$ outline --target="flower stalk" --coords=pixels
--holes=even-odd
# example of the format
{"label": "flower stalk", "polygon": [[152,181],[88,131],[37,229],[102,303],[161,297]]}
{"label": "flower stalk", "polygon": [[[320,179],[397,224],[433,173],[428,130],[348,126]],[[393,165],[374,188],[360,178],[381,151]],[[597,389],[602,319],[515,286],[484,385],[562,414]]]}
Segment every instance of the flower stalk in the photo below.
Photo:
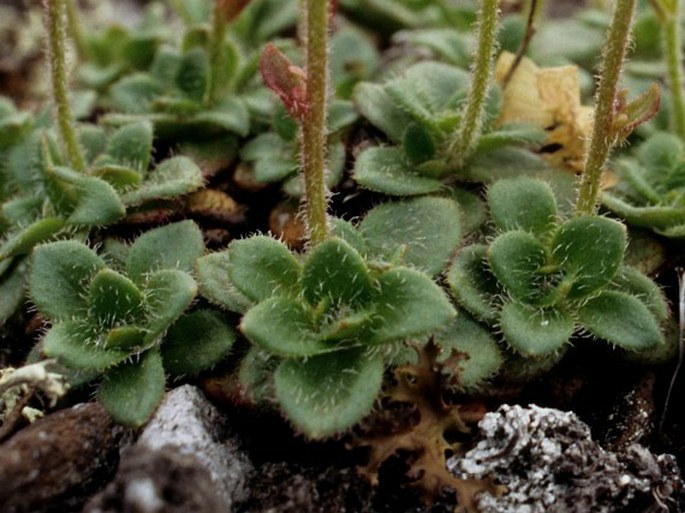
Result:
{"label": "flower stalk", "polygon": [[305,186],[305,206],[310,242],[313,246],[328,239],[327,209],[327,193],[325,184],[326,150],[326,142],[327,134],[326,119],[328,100],[328,44],[329,10],[328,2],[320,0],[306,0],[305,8],[306,38],[306,106],[301,123],[302,163]]}
{"label": "flower stalk", "polygon": [[44,21],[48,37],[48,49],[47,56],[51,74],[51,83],[54,102],[56,107],[59,132],[68,160],[73,168],[82,172],[86,170],[86,161],[74,128],[75,124],[69,101],[68,81],[66,57],[66,7],[65,0],[44,0],[43,4],[44,16]]}
{"label": "flower stalk", "polygon": [[615,130],[616,106],[620,102],[618,84],[630,38],[631,29],[636,0],[617,0],[605,47],[602,68],[596,95],[596,104],[594,118],[594,125],[576,203],[576,214],[593,214],[597,207],[597,198],[604,168],[611,150],[619,138],[619,133]]}
{"label": "flower stalk", "polygon": [[685,94],[683,90],[684,85],[682,40],[680,23],[681,13],[681,0],[652,0],[653,4],[663,28],[662,35],[662,44],[667,66],[667,78],[671,97],[672,115],[671,120],[672,128],[678,137],[685,142]]}
{"label": "flower stalk", "polygon": [[489,90],[493,72],[495,51],[497,46],[497,33],[499,17],[499,0],[482,0],[478,16],[479,24],[478,29],[477,44],[472,72],[472,82],[467,102],[457,132],[448,149],[449,159],[455,168],[461,168],[475,151],[482,128],[487,97]]}

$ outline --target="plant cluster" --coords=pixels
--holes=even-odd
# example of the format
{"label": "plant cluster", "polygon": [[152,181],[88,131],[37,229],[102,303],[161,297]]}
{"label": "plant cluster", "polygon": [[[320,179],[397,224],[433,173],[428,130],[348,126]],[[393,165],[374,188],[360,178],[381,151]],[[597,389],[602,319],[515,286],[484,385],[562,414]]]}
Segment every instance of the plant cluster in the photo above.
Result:
{"label": "plant cluster", "polygon": [[[298,431],[315,440],[347,433],[381,402],[411,402],[420,412],[418,423],[376,438],[368,473],[373,476],[385,459],[407,450],[421,454],[409,476],[434,499],[445,485],[456,487],[466,508],[471,495],[488,483],[456,483],[444,470],[445,432],[465,426],[443,392],[465,394],[490,387],[499,373],[526,375],[520,368],[548,370],[580,336],[602,340],[645,361],[672,344],[671,313],[660,288],[629,242],[633,226],[653,229],[653,244],[685,234],[682,79],[677,0],[654,0],[651,7],[618,0],[613,13],[589,9],[578,19],[541,23],[534,37],[523,13],[503,14],[497,0],[463,4],[446,0],[212,0],[179,0],[151,4],[135,27],[90,31],[74,0],[55,0],[43,3],[53,109],[29,113],[3,97],[0,106],[0,325],[14,317],[27,297],[47,325],[34,358],[55,357],[73,386],[96,383],[98,400],[123,424],[140,427],[150,417],[165,391],[166,375],[195,375],[215,367],[236,345],[240,385],[253,401],[278,407]],[[207,249],[208,232],[187,218],[134,234],[126,220],[193,197],[201,202],[225,201],[227,185],[216,178],[222,175],[270,191],[271,197],[301,199],[306,243],[297,251],[266,232],[235,239],[217,252]],[[593,59],[603,46],[603,62],[593,108],[589,108]],[[79,64],[71,77],[66,57],[70,40]],[[624,65],[633,25],[635,45],[632,63]],[[648,66],[655,57],[664,57],[665,67]]]}

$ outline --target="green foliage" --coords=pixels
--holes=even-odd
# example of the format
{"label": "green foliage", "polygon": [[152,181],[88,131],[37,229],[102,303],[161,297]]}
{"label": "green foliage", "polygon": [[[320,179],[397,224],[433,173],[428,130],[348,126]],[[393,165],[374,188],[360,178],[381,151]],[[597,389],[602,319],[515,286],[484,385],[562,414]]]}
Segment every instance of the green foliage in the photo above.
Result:
{"label": "green foliage", "polygon": [[[349,427],[368,412],[379,391],[384,364],[379,347],[415,337],[422,339],[449,321],[456,314],[444,294],[426,275],[418,271],[389,263],[372,267],[358,251],[343,239],[332,237],[316,246],[304,256],[302,263],[279,242],[268,237],[259,236],[232,242],[226,252],[202,257],[198,263],[201,287],[209,291],[209,298],[231,309],[236,307],[235,290],[253,304],[242,317],[240,328],[244,335],[259,348],[279,358],[280,362],[273,371],[276,397],[289,419],[308,436],[315,438],[332,435]],[[211,281],[220,277],[225,280],[227,292],[212,293],[218,288]],[[264,374],[259,366],[251,367],[242,378],[252,384],[258,380],[249,377],[250,371]],[[448,210],[455,208],[446,200],[430,200],[439,205],[444,201]],[[380,236],[370,235],[369,241],[381,242]],[[388,215],[379,211],[378,216]]]}
{"label": "green foliage", "polygon": [[[598,162],[595,179],[608,167],[619,180],[603,193],[603,205],[629,224],[657,232],[655,252],[634,241],[626,254],[627,232],[622,223],[594,214],[594,191],[573,216],[578,177],[546,163],[546,131],[519,124],[500,125],[501,89],[489,82],[494,45],[515,51],[523,40],[524,20],[517,12],[496,23],[496,3],[490,1],[489,44],[474,45],[480,66],[471,62],[472,46],[485,20],[476,3],[426,0],[341,0],[326,32],[324,1],[258,0],[223,7],[231,16],[221,17],[220,4],[204,0],[171,0],[168,7],[152,2],[135,27],[72,27],[77,56],[70,107],[83,123],[67,122],[83,159],[61,149],[64,115],[53,121],[48,109],[29,113],[0,97],[0,326],[10,320],[27,297],[49,324],[41,347],[83,381],[99,379],[98,399],[123,425],[140,426],[150,417],[165,390],[165,375],[195,375],[219,363],[235,342],[237,328],[251,345],[240,363],[239,383],[255,400],[278,405],[295,427],[311,438],[335,437],[362,419],[377,402],[388,368],[408,362],[407,345],[435,353],[425,378],[460,395],[486,389],[494,375],[524,381],[558,362],[577,337],[591,336],[632,353],[638,362],[656,361],[669,351],[661,331],[677,329],[662,291],[646,274],[678,264],[679,256],[660,239],[685,237],[684,141],[664,130],[667,121],[677,125],[677,91],[664,91],[665,107],[654,120],[661,94],[651,82],[678,83],[673,71],[683,59],[672,59],[675,2],[657,0],[637,11],[632,59],[624,75],[626,91],[616,92],[604,119],[605,139],[636,144],[615,163]],[[153,229],[155,209],[173,210],[171,220],[186,218],[182,196],[210,185],[252,199],[237,177],[244,172],[264,189],[253,197],[263,202],[236,232],[266,230],[264,213],[284,197],[303,199],[306,224],[318,232],[299,253],[272,237],[261,235],[233,240],[226,250],[206,255],[201,230],[188,220]],[[578,65],[584,105],[588,103],[593,69],[611,19],[601,10],[582,10],[576,19],[539,22],[527,54],[543,66],[572,63]],[[312,161],[322,178],[305,192],[299,168]],[[112,238],[133,239],[130,222],[143,218],[142,232],[132,244]],[[536,105],[556,121],[569,115]],[[316,10],[318,23],[306,25],[297,10],[308,17]],[[617,55],[611,68],[619,71],[624,57]],[[314,217],[307,212],[313,202],[322,207]]]}
{"label": "green foliage", "polygon": [[562,350],[576,331],[584,330],[599,338],[628,350],[644,351],[665,343],[659,326],[664,317],[663,295],[655,284],[636,269],[625,267],[623,262],[626,243],[625,228],[619,223],[604,217],[581,215],[565,220],[559,218],[554,197],[547,183],[531,178],[500,179],[488,192],[488,202],[498,233],[488,246],[478,244],[462,249],[446,275],[454,298],[466,309],[485,323],[499,327],[507,344],[524,356],[542,357]]}
{"label": "green foliage", "polygon": [[221,360],[234,342],[235,336],[222,317],[208,310],[198,310],[184,315],[196,296],[197,286],[191,274],[194,263],[205,251],[200,230],[189,220],[148,231],[131,244],[123,273],[107,267],[104,260],[85,244],[75,241],[61,241],[39,245],[34,252],[28,281],[30,297],[40,312],[53,323],[43,340],[45,353],[77,371],[93,372],[104,377],[98,393],[99,399],[118,422],[139,427],[148,419],[161,398],[164,388],[164,369],[175,374],[195,373],[211,366]]}
{"label": "green foliage", "polygon": [[685,148],[679,138],[669,133],[660,132],[653,135],[639,146],[631,157],[620,160],[616,170],[622,180],[617,186],[603,194],[602,201],[603,205],[623,218],[630,224],[649,228],[667,237],[682,238],[685,234]]}
{"label": "green foliage", "polygon": [[[415,64],[406,69],[401,76],[393,78],[382,84],[363,82],[357,85],[353,97],[355,104],[364,117],[386,134],[396,147],[368,148],[359,155],[355,163],[354,176],[357,182],[366,188],[392,195],[415,195],[436,192],[443,187],[443,178],[460,170],[463,164],[456,165],[454,157],[455,134],[460,131],[462,119],[462,105],[469,93],[470,77],[465,71],[447,64],[427,61]],[[484,134],[476,151],[486,152],[507,145],[519,143],[539,143],[544,138],[540,131],[526,127],[493,129],[492,122],[498,112],[501,93],[496,89],[492,89],[484,106]]]}

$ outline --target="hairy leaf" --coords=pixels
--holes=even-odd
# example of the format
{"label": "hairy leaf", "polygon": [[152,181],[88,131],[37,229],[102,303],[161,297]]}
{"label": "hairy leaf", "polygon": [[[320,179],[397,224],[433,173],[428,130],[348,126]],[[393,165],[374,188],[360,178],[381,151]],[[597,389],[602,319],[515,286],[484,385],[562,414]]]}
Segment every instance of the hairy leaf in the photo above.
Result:
{"label": "hairy leaf", "polygon": [[578,310],[578,318],[581,324],[593,335],[610,343],[631,351],[639,351],[649,349],[665,343],[657,321],[644,303],[635,297],[623,292],[615,291],[604,291],[587,302]]}
{"label": "hairy leaf", "polygon": [[279,294],[290,294],[294,292],[301,272],[301,265],[295,257],[282,242],[268,236],[255,236],[234,241],[229,246],[227,256],[231,266],[227,268],[231,283],[249,300],[257,302]]}
{"label": "hairy leaf", "polygon": [[519,177],[496,181],[488,190],[488,203],[493,221],[501,231],[518,230],[525,230],[537,236],[543,236],[550,231],[556,222],[557,212],[556,200],[551,188],[546,182],[529,177]]}
{"label": "hairy leaf", "polygon": [[373,285],[365,263],[361,257],[351,246],[341,239],[331,238],[319,244],[311,251],[304,265],[302,275],[302,290],[304,297],[312,306],[316,306],[320,301],[325,300],[335,305],[342,304],[351,306],[364,304],[368,302],[373,292]]}
{"label": "hairy leaf", "polygon": [[451,320],[457,313],[441,288],[436,285],[427,275],[411,269],[403,268],[393,268],[380,275],[378,279],[378,291],[373,300],[376,316],[376,322],[371,343],[380,344],[415,336],[424,336],[438,330]]}
{"label": "hairy leaf", "polygon": [[151,417],[163,397],[165,385],[165,377],[161,358],[157,350],[149,350],[139,360],[125,363],[120,365],[108,373],[99,387],[97,395],[99,401],[107,410],[116,422],[129,427],[140,427]]}
{"label": "hairy leaf", "polygon": [[569,340],[574,330],[574,323],[572,318],[560,310],[552,308],[548,309],[536,309],[513,302],[506,302],[501,309],[500,325],[506,341],[512,348],[527,357],[541,357],[560,350]]}
{"label": "hairy leaf", "polygon": [[245,313],[254,303],[236,288],[233,283],[230,276],[232,265],[228,251],[223,251],[204,256],[196,261],[196,273],[198,280],[201,294],[211,302],[228,310],[240,313]]}
{"label": "hairy leaf", "polygon": [[577,299],[585,297],[610,282],[621,266],[626,246],[626,229],[620,222],[597,216],[584,215],[570,219],[562,224],[554,235],[552,242],[553,258],[573,280],[573,284],[567,295],[571,299]]}
{"label": "hairy leaf", "polygon": [[364,150],[356,159],[353,173],[356,181],[365,188],[391,195],[402,196],[420,195],[440,191],[443,187],[442,182],[438,179],[422,175],[412,166],[400,148],[384,147],[375,147]]}
{"label": "hairy leaf", "polygon": [[129,249],[126,265],[128,275],[139,284],[146,274],[162,269],[175,269],[190,272],[194,269],[196,259],[204,255],[204,243],[202,233],[194,222],[187,220],[150,230],[139,236]]}
{"label": "hairy leaf", "polygon": [[236,337],[229,324],[220,313],[209,310],[198,310],[182,317],[170,328],[161,347],[164,368],[169,372],[176,375],[193,374],[209,368],[215,365],[225,357],[235,341]]}
{"label": "hairy leaf", "polygon": [[39,246],[34,250],[32,266],[29,273],[28,286],[31,299],[42,314],[52,320],[70,319],[78,315],[86,313],[88,307],[86,290],[94,275],[105,266],[103,260],[84,244],[74,241],[59,241]]}
{"label": "hairy leaf", "polygon": [[398,260],[405,264],[424,271],[431,275],[435,275],[443,271],[461,238],[460,208],[454,201],[447,198],[423,197],[394,203],[385,203],[374,208],[366,216],[358,228],[366,240],[371,254],[392,262]]}
{"label": "hairy leaf", "polygon": [[287,357],[306,357],[340,349],[331,344],[324,341],[318,334],[311,310],[301,303],[294,299],[282,296],[275,296],[259,303],[245,314],[241,320],[240,329],[249,340],[260,347],[276,355]]}
{"label": "hairy leaf", "polygon": [[303,360],[288,359],[281,363],[275,372],[275,392],[280,405],[289,420],[309,438],[318,439],[334,435],[347,430],[369,413],[379,392],[384,368],[381,356],[377,354],[371,355],[360,349],[351,349],[330,354],[316,356]]}

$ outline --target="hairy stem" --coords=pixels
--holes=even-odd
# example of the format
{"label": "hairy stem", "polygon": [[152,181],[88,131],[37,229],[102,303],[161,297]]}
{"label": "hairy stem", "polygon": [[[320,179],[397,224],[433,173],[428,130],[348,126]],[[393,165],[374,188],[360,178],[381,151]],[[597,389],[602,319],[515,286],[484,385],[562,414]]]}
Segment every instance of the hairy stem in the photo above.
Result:
{"label": "hairy stem", "polygon": [[671,121],[673,129],[680,139],[685,142],[685,97],[683,91],[684,80],[683,75],[683,54],[680,22],[681,16],[680,0],[668,1],[668,13],[661,13],[663,28],[663,43],[668,72],[668,82],[671,95],[672,111],[672,117]]}
{"label": "hairy stem", "polygon": [[591,214],[596,210],[598,193],[605,164],[612,148],[618,139],[614,129],[615,106],[618,93],[618,83],[622,70],[627,46],[629,42],[632,21],[636,0],[617,0],[605,47],[601,72],[595,100],[594,126],[576,203],[576,213],[581,214]]}
{"label": "hairy stem", "polygon": [[212,27],[210,36],[209,47],[210,70],[205,98],[205,103],[210,104],[216,101],[218,93],[219,73],[222,57],[222,47],[225,39],[227,22],[222,15],[221,10],[221,2],[214,0],[214,5],[212,19]]}
{"label": "hairy stem", "polygon": [[482,127],[487,97],[492,77],[494,56],[497,42],[496,38],[499,16],[498,0],[482,0],[478,16],[479,21],[477,43],[474,62],[471,74],[472,82],[468,98],[461,122],[456,134],[448,150],[449,160],[454,167],[461,168],[467,159],[472,155],[476,148]]}
{"label": "hairy stem", "polygon": [[80,61],[82,61],[86,59],[88,55],[88,49],[79,18],[79,11],[77,3],[77,0],[67,0],[66,7],[68,27],[69,33],[73,41]]}
{"label": "hairy stem", "polygon": [[57,120],[61,139],[65,149],[67,157],[72,167],[81,172],[86,170],[86,162],[74,128],[75,125],[69,102],[69,96],[66,57],[66,37],[65,0],[44,0],[43,4],[44,12],[44,19],[48,37],[48,50],[47,54],[51,75],[52,91],[57,113]]}
{"label": "hairy stem", "polygon": [[302,156],[302,164],[305,186],[305,209],[310,241],[314,246],[328,238],[327,209],[327,198],[325,182],[326,150],[326,124],[328,85],[328,23],[329,17],[328,2],[323,0],[306,0],[306,109],[301,126]]}

